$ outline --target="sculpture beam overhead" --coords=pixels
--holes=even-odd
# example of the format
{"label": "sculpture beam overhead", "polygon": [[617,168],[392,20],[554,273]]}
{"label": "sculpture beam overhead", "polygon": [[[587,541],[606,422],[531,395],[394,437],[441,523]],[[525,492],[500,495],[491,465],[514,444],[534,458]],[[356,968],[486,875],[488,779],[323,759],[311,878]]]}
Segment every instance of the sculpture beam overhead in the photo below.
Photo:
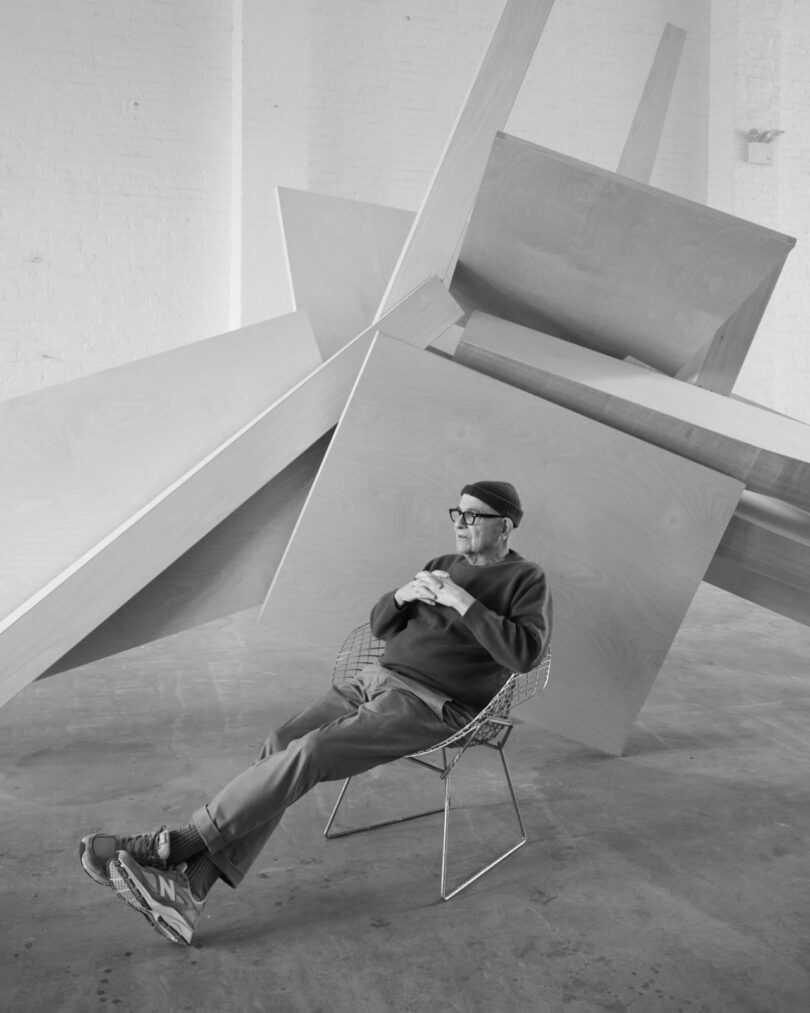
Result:
{"label": "sculpture beam overhead", "polygon": [[377,311],[377,318],[429,276],[436,276],[449,285],[460,243],[487,164],[495,132],[504,128],[555,0],[507,0],[499,21],[403,248]]}
{"label": "sculpture beam overhead", "polygon": [[748,350],[769,294],[795,240],[781,234],[515,138],[499,134],[467,229],[451,289],[467,310],[477,309],[619,358],[632,357],[672,376],[696,362],[696,383],[727,393]]}
{"label": "sculpture beam overhead", "polygon": [[618,174],[649,184],[686,36],[684,31],[671,24],[667,24],[664,31],[624,148],[617,169]]}

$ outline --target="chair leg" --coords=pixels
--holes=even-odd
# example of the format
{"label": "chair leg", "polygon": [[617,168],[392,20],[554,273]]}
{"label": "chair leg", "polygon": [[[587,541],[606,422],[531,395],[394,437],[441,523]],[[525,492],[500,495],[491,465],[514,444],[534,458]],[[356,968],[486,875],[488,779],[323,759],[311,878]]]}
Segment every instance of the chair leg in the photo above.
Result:
{"label": "chair leg", "polygon": [[524,845],[527,839],[525,830],[516,795],[514,791],[505,756],[502,748],[492,747],[497,749],[503,768],[505,778],[520,831],[520,840],[503,853],[480,870],[450,891],[447,888],[447,877],[450,801],[450,772],[445,779],[445,796],[441,875],[440,891],[442,900],[449,900],[504,860]]}
{"label": "chair leg", "polygon": [[425,816],[437,814],[443,811],[441,807],[360,826],[339,830],[331,830],[340,806],[345,796],[352,778],[350,777],[344,781],[338,797],[324,830],[324,836],[328,839],[334,839],[420,818]]}

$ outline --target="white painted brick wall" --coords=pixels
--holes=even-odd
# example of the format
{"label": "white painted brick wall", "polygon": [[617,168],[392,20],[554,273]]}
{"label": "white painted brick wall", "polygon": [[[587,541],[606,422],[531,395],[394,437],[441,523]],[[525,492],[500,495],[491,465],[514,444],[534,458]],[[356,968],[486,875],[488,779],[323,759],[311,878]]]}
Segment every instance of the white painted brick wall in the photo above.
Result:
{"label": "white painted brick wall", "polygon": [[[795,237],[798,242],[788,258],[735,388],[738,394],[810,424],[810,177],[810,4],[802,0],[713,0],[711,35],[711,106],[708,204]],[[772,166],[748,162],[745,134],[750,129],[782,129],[786,133],[773,142],[774,160]]]}
{"label": "white painted brick wall", "polygon": [[0,17],[0,397],[23,393],[228,329],[229,192],[230,182],[230,4],[215,0],[3,0]]}

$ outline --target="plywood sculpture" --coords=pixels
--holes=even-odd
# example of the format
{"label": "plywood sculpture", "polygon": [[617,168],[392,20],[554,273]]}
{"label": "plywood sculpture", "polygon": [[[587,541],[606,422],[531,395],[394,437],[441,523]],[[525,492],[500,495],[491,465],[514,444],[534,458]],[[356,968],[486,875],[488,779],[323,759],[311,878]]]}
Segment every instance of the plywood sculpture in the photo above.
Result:
{"label": "plywood sculpture", "polygon": [[[451,544],[446,512],[464,482],[486,476],[513,480],[527,506],[515,548],[547,566],[556,601],[555,683],[526,720],[611,754],[620,752],[700,581],[705,579],[802,622],[810,622],[810,447],[805,426],[727,397],[793,240],[655,189],[648,183],[685,36],[667,25],[616,174],[501,132],[552,7],[553,0],[508,0],[419,212],[410,212],[285,189],[278,191],[295,315],[0,406],[3,440],[0,509],[4,572],[0,597],[0,704],[37,678],[263,601],[261,614],[282,647],[327,665],[348,627],[365,620],[370,602]],[[349,518],[334,538],[334,516]]]}
{"label": "plywood sculpture", "polygon": [[[742,483],[492,379],[397,341],[377,340],[331,446],[269,599],[266,620],[279,639],[322,648],[325,665],[346,632],[383,592],[404,582],[430,558],[445,550],[452,533],[446,511],[470,475],[519,474],[521,497],[532,505],[514,538],[515,547],[529,558],[542,558],[555,591],[555,665],[562,673],[532,718],[540,726],[580,738],[607,752],[619,752],[739,500]],[[333,519],[355,512],[362,503],[363,524],[350,527],[335,541]],[[306,611],[301,609],[300,575],[318,572],[319,580],[309,586]],[[318,634],[312,632],[312,615],[318,616]]]}

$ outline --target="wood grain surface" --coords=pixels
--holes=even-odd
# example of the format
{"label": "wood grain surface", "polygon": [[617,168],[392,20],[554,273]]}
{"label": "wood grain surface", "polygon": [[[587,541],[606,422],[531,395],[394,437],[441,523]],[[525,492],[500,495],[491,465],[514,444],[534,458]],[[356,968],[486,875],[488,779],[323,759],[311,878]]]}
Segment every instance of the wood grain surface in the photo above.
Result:
{"label": "wood grain surface", "polygon": [[718,328],[692,381],[702,387],[723,394],[731,393],[762,317],[781,273],[783,264],[779,264],[753,291],[735,312]]}
{"label": "wood grain surface", "polygon": [[470,318],[455,351],[456,360],[511,384],[744,481],[748,489],[786,501],[804,509],[810,508],[810,426],[750,403],[726,397],[649,370],[477,311]]}
{"label": "wood grain surface", "polygon": [[3,620],[188,472],[229,437],[316,368],[322,361],[305,314],[298,313],[143,359],[0,404],[0,424],[3,436],[0,452],[0,626]]}
{"label": "wood grain surface", "polygon": [[810,513],[765,496],[745,492],[721,541],[705,576],[706,581],[768,609],[810,626]]}
{"label": "wood grain surface", "polygon": [[[498,135],[465,237],[451,289],[463,304],[619,358],[631,356],[672,376],[697,357],[703,362],[719,330],[781,266],[794,242],[791,238],[515,138]],[[756,318],[742,315],[729,339],[747,347]],[[728,369],[722,370],[722,381],[728,383]],[[726,352],[726,366],[735,359]]]}
{"label": "wood grain surface", "polygon": [[[371,352],[378,339],[391,340],[410,345],[426,345],[441,337],[451,330],[464,313],[437,277],[433,277],[424,282],[411,294],[391,309],[377,322],[373,324],[347,346],[346,351],[360,342]],[[276,579],[286,559],[286,554],[295,541],[297,525],[293,530],[273,581],[268,589],[263,606],[267,605]],[[354,389],[346,400],[344,413],[349,410],[354,394]],[[331,443],[325,454],[321,469],[326,465],[331,449]],[[358,384],[362,373],[359,366],[356,375]],[[317,477],[313,489],[317,484]]]}
{"label": "wood grain surface", "polygon": [[306,310],[324,359],[333,354],[371,323],[415,216],[413,212],[327,195],[279,187],[277,191],[278,205],[295,308]]}
{"label": "wood grain surface", "polygon": [[520,553],[545,565],[555,596],[554,678],[540,705],[523,716],[538,725],[604,751],[619,753],[740,496],[742,483],[451,362],[398,342],[378,337],[331,444],[265,606],[263,617],[285,648],[291,644],[328,666],[347,629],[365,620],[376,597],[408,580],[430,557],[454,549],[447,512],[466,482],[483,478],[508,479],[517,485],[527,512],[512,544]]}
{"label": "wood grain surface", "polygon": [[683,30],[671,24],[666,24],[617,168],[619,174],[643,183],[649,183],[669,106],[686,35]]}
{"label": "wood grain surface", "polygon": [[436,276],[449,284],[464,231],[484,173],[495,133],[504,128],[555,0],[507,0],[486,52],[456,122],[377,310],[378,318],[429,276]]}
{"label": "wood grain surface", "polygon": [[[287,466],[336,424],[371,343],[370,335],[355,340],[301,380],[184,473],[175,470],[175,480],[159,488],[149,501],[116,503],[125,517],[111,529],[106,515],[102,534],[94,535],[83,549],[78,538],[68,562],[0,622],[0,704],[4,703],[58,659]],[[108,483],[103,469],[85,470],[75,489],[91,498],[94,490]],[[149,415],[150,443],[160,456],[168,419],[159,416],[160,425]],[[54,501],[70,502],[65,475],[58,470],[51,485]],[[37,548],[34,525],[26,533],[32,551]],[[178,470],[177,455],[165,458],[168,466]],[[215,412],[218,398],[212,397],[210,406]],[[76,448],[83,445],[74,432]],[[84,435],[92,442],[94,430]]]}

